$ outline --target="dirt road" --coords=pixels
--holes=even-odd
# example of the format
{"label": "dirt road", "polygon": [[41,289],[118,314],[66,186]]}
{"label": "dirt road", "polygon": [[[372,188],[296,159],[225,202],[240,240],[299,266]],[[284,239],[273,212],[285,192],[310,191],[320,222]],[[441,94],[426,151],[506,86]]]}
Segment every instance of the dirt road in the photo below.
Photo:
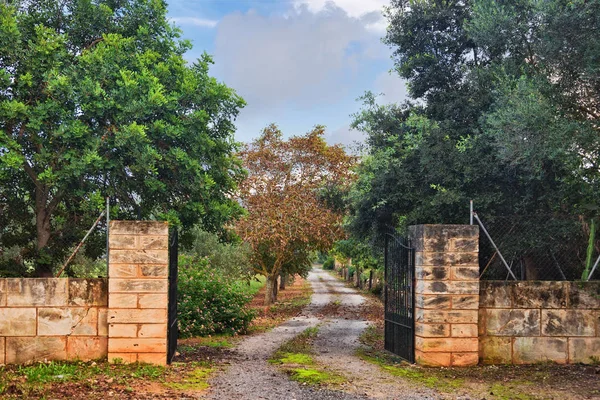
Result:
{"label": "dirt road", "polygon": [[[414,386],[400,378],[389,375],[381,371],[378,367],[363,361],[354,354],[360,344],[358,338],[369,323],[361,317],[361,308],[366,299],[355,290],[347,286],[321,269],[315,267],[308,277],[314,291],[311,303],[300,316],[290,320],[269,332],[248,338],[241,342],[237,350],[237,357],[226,371],[210,381],[211,388],[206,398],[211,399],[365,399],[433,399],[437,398],[433,391]],[[303,385],[293,381],[267,361],[280,345],[307,329],[319,325],[319,332],[314,342],[314,347],[318,363],[346,378],[348,382],[332,389],[321,389]],[[343,313],[336,312],[336,317],[329,316],[327,311],[332,305]]]}

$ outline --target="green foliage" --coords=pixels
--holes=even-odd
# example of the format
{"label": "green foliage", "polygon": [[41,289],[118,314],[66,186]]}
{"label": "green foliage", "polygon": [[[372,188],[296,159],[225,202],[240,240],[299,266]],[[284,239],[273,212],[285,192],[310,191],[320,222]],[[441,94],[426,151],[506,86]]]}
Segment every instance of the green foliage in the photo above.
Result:
{"label": "green foliage", "polygon": [[217,234],[205,231],[199,227],[195,227],[190,234],[192,238],[188,253],[196,258],[207,258],[210,266],[231,279],[237,279],[249,281],[253,278],[255,274],[250,262],[251,248],[245,243],[225,243],[220,240]]}
{"label": "green foliage", "polygon": [[331,257],[331,256],[327,258],[323,264],[323,269],[326,270],[333,270],[335,265],[335,261],[334,257]]}
{"label": "green foliage", "polygon": [[365,94],[363,110],[356,115],[352,126],[367,133],[367,147],[362,161],[356,168],[357,179],[347,198],[350,208],[347,226],[353,238],[364,243],[377,243],[391,226],[402,232],[409,225],[420,223],[467,223],[469,200],[474,200],[476,210],[487,216],[540,214],[562,216],[584,215],[586,219],[597,215],[600,178],[599,91],[600,85],[600,39],[588,33],[600,29],[600,2],[532,1],[500,2],[492,0],[457,2],[393,0],[386,12],[390,24],[384,41],[392,47],[396,71],[407,80],[410,96],[416,101],[398,105],[380,105],[371,93]]}
{"label": "green foliage", "polygon": [[[200,222],[206,230],[220,231],[225,223],[240,215],[241,207],[231,196],[244,174],[239,161],[234,155],[239,145],[233,140],[234,120],[244,102],[235,92],[208,74],[211,58],[205,54],[189,65],[182,55],[192,46],[168,20],[165,2],[141,0],[56,1],[34,0],[28,1],[0,2],[0,168],[0,251],[16,245],[20,250],[14,265],[35,264],[37,274],[49,274],[64,258],[68,250],[80,240],[104,207],[104,198],[111,196],[111,219],[159,219],[188,228]],[[89,239],[85,255],[97,259],[104,251],[103,233],[99,230]]]}
{"label": "green foliage", "polygon": [[223,333],[234,334],[246,331],[251,321],[255,315],[255,311],[247,307],[247,303],[252,299],[252,294],[248,290],[249,286],[246,282],[235,280],[216,269],[211,267],[207,258],[198,258],[185,255],[181,255],[179,261],[178,306],[178,318],[179,330],[181,337],[202,336]]}

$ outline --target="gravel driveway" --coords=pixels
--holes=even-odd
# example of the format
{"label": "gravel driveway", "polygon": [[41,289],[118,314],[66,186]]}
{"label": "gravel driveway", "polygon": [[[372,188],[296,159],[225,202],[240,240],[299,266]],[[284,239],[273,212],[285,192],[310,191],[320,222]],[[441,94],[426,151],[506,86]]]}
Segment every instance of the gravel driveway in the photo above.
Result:
{"label": "gravel driveway", "polygon": [[[334,303],[346,308],[359,307],[366,300],[355,290],[347,287],[341,282],[321,269],[315,267],[308,277],[314,291],[310,304],[301,315],[288,321],[269,332],[247,338],[236,348],[238,355],[224,373],[217,376],[210,381],[211,388],[206,398],[211,399],[270,399],[274,400],[311,399],[413,399],[418,400],[439,398],[433,391],[418,387],[401,379],[382,372],[378,367],[363,361],[353,354],[359,345],[358,337],[368,325],[367,320],[355,319],[330,318],[320,312],[324,306]],[[349,381],[339,390],[332,390],[315,388],[292,381],[283,373],[267,362],[268,358],[285,342],[308,328],[320,324],[318,335],[314,343],[317,362],[346,377]]]}

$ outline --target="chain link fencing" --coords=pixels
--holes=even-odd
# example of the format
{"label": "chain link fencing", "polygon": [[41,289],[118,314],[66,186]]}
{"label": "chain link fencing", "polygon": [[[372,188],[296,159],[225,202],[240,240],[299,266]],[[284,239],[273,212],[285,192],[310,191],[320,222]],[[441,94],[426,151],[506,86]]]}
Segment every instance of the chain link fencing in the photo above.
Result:
{"label": "chain link fencing", "polygon": [[[479,263],[481,280],[517,280],[570,281],[581,280],[586,264],[586,259],[589,237],[589,227],[583,219],[570,216],[542,215],[516,216],[498,216],[494,217],[474,214],[480,229]],[[596,261],[600,242],[596,240],[593,261]],[[597,270],[591,279],[599,279],[600,274]]]}

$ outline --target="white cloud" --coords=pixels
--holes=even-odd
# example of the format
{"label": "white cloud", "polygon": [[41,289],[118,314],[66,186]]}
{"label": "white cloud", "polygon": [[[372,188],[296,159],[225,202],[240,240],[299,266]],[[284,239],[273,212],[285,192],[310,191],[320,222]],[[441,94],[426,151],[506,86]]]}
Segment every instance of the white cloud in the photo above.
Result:
{"label": "white cloud", "polygon": [[349,17],[357,19],[361,21],[367,30],[379,33],[384,33],[387,26],[387,22],[383,17],[382,13],[384,6],[389,5],[389,0],[294,0],[294,6],[297,10],[306,9],[313,13],[325,12],[337,8],[343,10]]}
{"label": "white cloud", "polygon": [[307,108],[320,104],[331,104],[347,96],[349,88],[366,62],[388,58],[385,46],[380,43],[378,35],[367,31],[362,22],[347,16],[343,10],[337,9],[315,13],[302,9],[285,16],[281,15],[264,16],[253,12],[231,14],[224,17],[218,25],[215,46],[215,72],[230,86],[234,88],[255,108],[264,108],[288,106]]}
{"label": "white cloud", "polygon": [[194,17],[171,17],[170,20],[177,25],[191,25],[195,26],[208,28],[212,28],[216,27],[219,21],[213,20]]}
{"label": "white cloud", "polygon": [[358,143],[363,143],[366,137],[365,133],[357,130],[351,129],[349,125],[345,125],[335,130],[326,133],[326,141],[331,144],[341,144],[345,146],[348,150],[353,152],[358,153],[355,148]]}
{"label": "white cloud", "polygon": [[407,81],[404,79],[398,76],[396,72],[392,71],[393,72],[384,72],[378,75],[375,80],[373,86],[373,92],[376,94],[381,94],[384,96],[379,99],[381,103],[401,103],[407,99],[408,99],[408,93],[406,85]]}
{"label": "white cloud", "polygon": [[297,9],[305,5],[311,12],[316,13],[332,7],[336,7],[340,8],[346,12],[349,17],[358,18],[375,11],[381,13],[383,7],[389,4],[389,0],[295,0],[294,4]]}

